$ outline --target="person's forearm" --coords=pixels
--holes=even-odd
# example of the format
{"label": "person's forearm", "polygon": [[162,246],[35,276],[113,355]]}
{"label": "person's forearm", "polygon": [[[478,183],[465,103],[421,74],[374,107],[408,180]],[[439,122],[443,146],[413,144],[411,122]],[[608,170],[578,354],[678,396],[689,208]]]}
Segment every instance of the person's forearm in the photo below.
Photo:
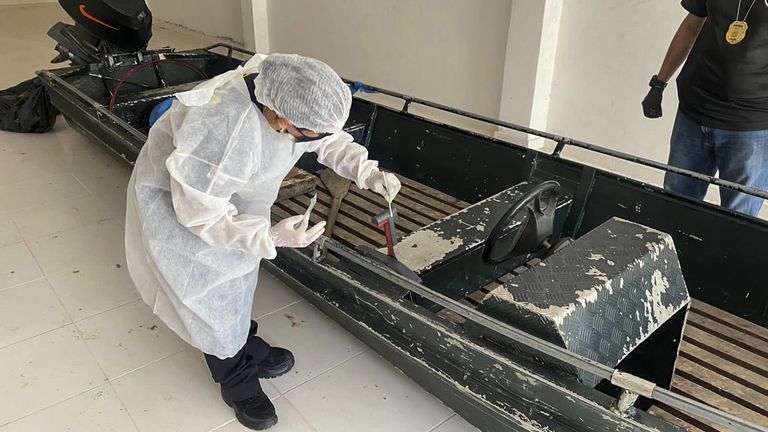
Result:
{"label": "person's forearm", "polygon": [[657,75],[658,79],[664,82],[668,82],[674,74],[680,67],[686,59],[692,48],[706,19],[692,14],[689,14],[683,21],[672,40],[661,67]]}

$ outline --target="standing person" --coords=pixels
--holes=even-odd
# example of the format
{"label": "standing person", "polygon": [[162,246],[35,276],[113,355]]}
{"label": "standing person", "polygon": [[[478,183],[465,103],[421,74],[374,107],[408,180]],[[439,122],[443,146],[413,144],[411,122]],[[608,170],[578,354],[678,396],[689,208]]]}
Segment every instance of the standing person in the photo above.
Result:
{"label": "standing person", "polygon": [[[642,104],[645,116],[651,118],[661,117],[662,94],[667,82],[685,61],[683,68],[677,79],[679,106],[672,133],[669,160],[670,165],[712,176],[719,170],[719,178],[763,190],[768,189],[768,0],[683,0],[682,5],[689,13],[684,19],[673,39],[659,72],[650,81],[651,89]],[[721,187],[720,194],[722,206],[754,216],[758,215],[763,199]],[[702,200],[705,196],[708,183],[673,173],[666,173],[664,184],[666,189]]]}
{"label": "standing person", "polygon": [[291,369],[295,361],[289,350],[272,347],[256,335],[257,326],[250,318],[261,259],[274,259],[278,247],[306,248],[324,232],[324,222],[309,228],[308,219],[297,215],[271,225],[270,212],[282,180],[305,152],[316,152],[318,161],[357,183],[359,187],[375,191],[391,202],[401,187],[395,175],[381,172],[364,147],[354,143],[350,135],[342,131],[351,107],[351,92],[329,65],[300,55],[274,55],[253,57],[245,66],[218,76],[176,96],[177,100],[155,123],[138,158],[128,188],[126,227],[126,254],[129,272],[144,301],[153,308],[154,313],[185,341],[203,351],[214,380],[220,384],[223,400],[234,409],[237,418],[244,426],[261,431],[278,423],[274,407],[261,388],[258,380],[280,376]]}

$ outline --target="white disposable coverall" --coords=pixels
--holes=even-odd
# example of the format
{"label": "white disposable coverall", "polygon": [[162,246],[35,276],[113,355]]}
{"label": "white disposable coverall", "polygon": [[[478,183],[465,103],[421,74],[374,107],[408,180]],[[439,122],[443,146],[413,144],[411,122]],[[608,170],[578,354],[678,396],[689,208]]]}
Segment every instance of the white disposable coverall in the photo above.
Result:
{"label": "white disposable coverall", "polygon": [[304,153],[316,152],[320,162],[364,188],[367,178],[377,171],[377,162],[369,160],[367,150],[354,142],[349,134],[341,131],[318,141],[294,143],[289,135],[274,131],[250,98],[243,76],[256,71],[262,58],[257,55],[244,66],[213,78],[188,92],[178,94],[172,106],[154,125],[138,158],[128,186],[126,225],[126,254],[129,273],[143,299],[160,319],[184,340],[204,352],[223,359],[233,356],[245,343],[248,335],[252,302],[257,282],[260,259],[273,259],[277,253],[270,237],[270,209],[277,196],[281,182]]}

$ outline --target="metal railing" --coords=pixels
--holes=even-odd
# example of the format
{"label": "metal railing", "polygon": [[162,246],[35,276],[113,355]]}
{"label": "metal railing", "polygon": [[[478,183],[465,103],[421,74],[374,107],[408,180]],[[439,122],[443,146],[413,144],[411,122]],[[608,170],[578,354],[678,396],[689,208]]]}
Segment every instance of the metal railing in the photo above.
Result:
{"label": "metal railing", "polygon": [[[456,301],[421,284],[414,282],[376,262],[365,258],[337,242],[322,236],[314,245],[318,251],[327,250],[374,273],[399,287],[419,295],[463,317],[472,322],[518,342],[542,354],[556,359],[604,379],[625,390],[657,401],[689,414],[729,428],[736,432],[764,432],[768,430],[760,426],[718,409],[658,386],[651,382],[610,367],[536,337],[476,310],[472,307]],[[315,260],[324,255],[320,252],[315,252]]]}

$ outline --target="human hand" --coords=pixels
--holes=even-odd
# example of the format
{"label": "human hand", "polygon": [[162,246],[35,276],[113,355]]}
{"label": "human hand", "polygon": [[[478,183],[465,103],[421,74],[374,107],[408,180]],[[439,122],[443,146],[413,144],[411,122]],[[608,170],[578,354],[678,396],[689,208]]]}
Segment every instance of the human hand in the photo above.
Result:
{"label": "human hand", "polygon": [[391,203],[399,192],[401,188],[401,182],[394,174],[381,171],[375,171],[366,181],[366,186],[371,190],[381,195],[389,203]]}

